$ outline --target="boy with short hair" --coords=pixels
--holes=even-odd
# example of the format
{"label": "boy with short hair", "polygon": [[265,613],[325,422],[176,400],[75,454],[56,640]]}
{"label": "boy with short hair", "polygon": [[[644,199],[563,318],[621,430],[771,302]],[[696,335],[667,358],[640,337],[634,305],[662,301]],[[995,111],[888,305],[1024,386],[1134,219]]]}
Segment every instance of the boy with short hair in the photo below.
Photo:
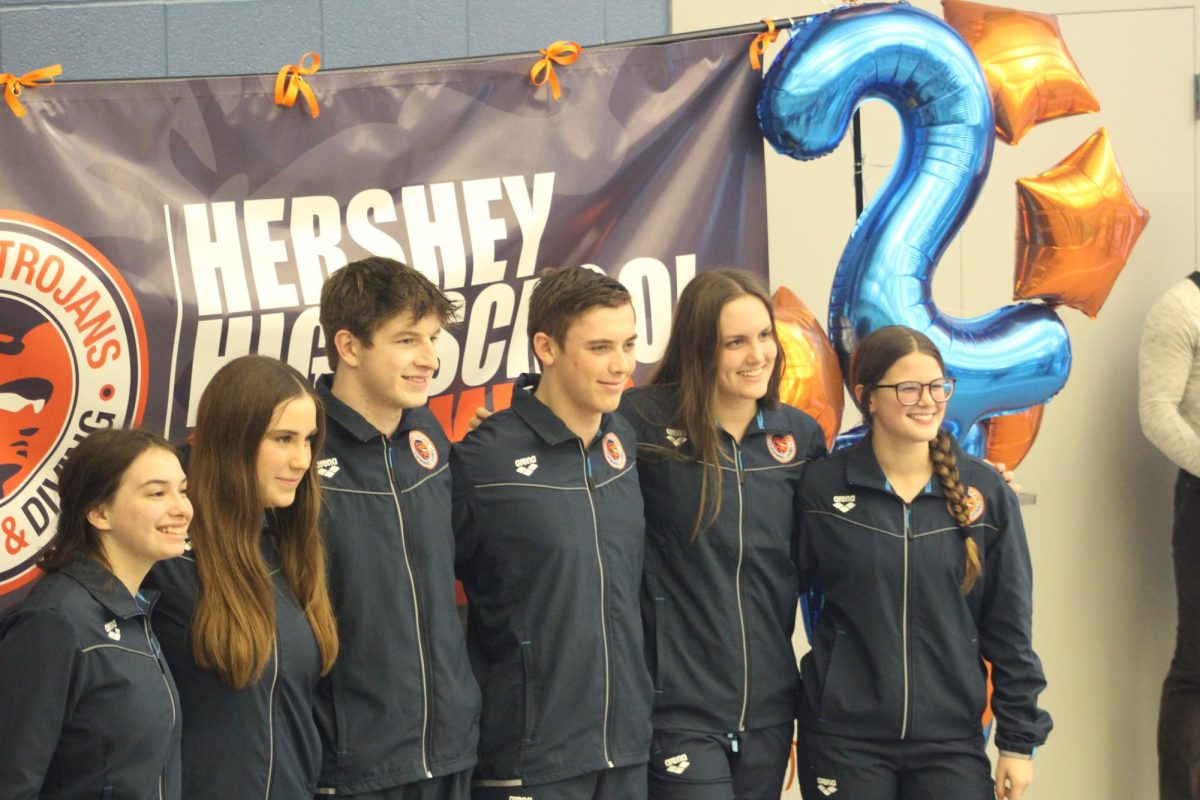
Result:
{"label": "boy with short hair", "polygon": [[331,275],[322,290],[320,315],[332,376],[324,376],[317,385],[328,421],[326,442],[318,464],[324,502],[322,529],[325,534],[329,581],[342,647],[331,674],[319,684],[316,715],[322,732],[323,762],[317,795],[348,795],[365,800],[464,800],[468,795],[478,736],[479,691],[470,669],[456,606],[448,440],[433,415],[424,406],[438,361],[434,346],[443,326],[453,320],[456,306],[430,281],[414,269],[388,258],[370,257],[350,264]]}
{"label": "boy with short hair", "polygon": [[495,413],[453,450],[454,508],[459,568],[469,601],[468,647],[483,693],[479,762],[472,796],[477,800],[508,800],[513,796],[550,800],[635,800],[646,797],[652,687],[644,659],[639,599],[645,522],[635,463],[635,432],[615,411],[634,365],[635,319],[629,293],[614,279],[582,268],[545,271],[531,297],[528,332],[543,374],[520,376],[509,409]]}

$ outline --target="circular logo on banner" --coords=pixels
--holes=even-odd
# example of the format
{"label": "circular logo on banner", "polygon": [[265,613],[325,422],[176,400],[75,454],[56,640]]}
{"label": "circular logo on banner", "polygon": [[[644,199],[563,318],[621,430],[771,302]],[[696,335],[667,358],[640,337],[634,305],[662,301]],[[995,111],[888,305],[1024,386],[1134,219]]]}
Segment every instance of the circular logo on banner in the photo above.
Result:
{"label": "circular logo on banner", "polygon": [[786,464],[794,460],[797,450],[794,436],[790,434],[783,435],[775,434],[767,437],[767,446],[770,453],[778,462]]}
{"label": "circular logo on banner", "polygon": [[93,430],[140,424],[145,405],[148,354],[144,327],[135,298],[116,269],[88,241],[52,222],[19,212],[0,210],[0,595],[31,580],[37,556],[52,537],[58,509],[57,465],[74,445]]}
{"label": "circular logo on banner", "polygon": [[622,469],[626,464],[626,456],[625,451],[619,439],[615,434],[610,432],[604,436],[602,444],[604,456],[609,465],[615,469]]}
{"label": "circular logo on banner", "polygon": [[435,446],[426,434],[417,430],[409,432],[410,447],[416,462],[426,469],[433,469],[438,462],[438,454]]}
{"label": "circular logo on banner", "polygon": [[983,515],[985,508],[985,501],[980,491],[972,485],[966,488],[965,499],[968,511],[968,518],[970,523],[974,523]]}

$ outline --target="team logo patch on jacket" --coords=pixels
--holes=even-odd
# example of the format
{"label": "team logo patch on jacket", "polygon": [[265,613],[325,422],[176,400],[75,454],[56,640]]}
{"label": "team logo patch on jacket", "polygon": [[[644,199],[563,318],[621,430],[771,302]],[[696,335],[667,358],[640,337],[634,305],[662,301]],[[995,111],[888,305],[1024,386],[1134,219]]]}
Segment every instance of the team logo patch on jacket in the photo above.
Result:
{"label": "team logo patch on jacket", "polygon": [[[966,488],[966,503],[968,511],[968,518],[970,523],[974,523],[983,515],[985,508],[985,502],[981,492],[976,488],[971,486]],[[954,509],[951,509],[952,514]]]}
{"label": "team logo patch on jacket", "polygon": [[425,433],[416,430],[409,432],[410,447],[416,462],[426,469],[433,469],[438,462],[438,454],[435,446]]}
{"label": "team logo patch on jacket", "polygon": [[609,465],[615,469],[622,469],[626,464],[626,454],[622,444],[616,434],[612,433],[608,433],[604,437],[602,444],[602,448],[605,458]]}
{"label": "team logo patch on jacket", "polygon": [[797,450],[795,440],[792,434],[780,435],[777,434],[768,436],[766,441],[769,452],[779,463],[789,463],[794,460]]}

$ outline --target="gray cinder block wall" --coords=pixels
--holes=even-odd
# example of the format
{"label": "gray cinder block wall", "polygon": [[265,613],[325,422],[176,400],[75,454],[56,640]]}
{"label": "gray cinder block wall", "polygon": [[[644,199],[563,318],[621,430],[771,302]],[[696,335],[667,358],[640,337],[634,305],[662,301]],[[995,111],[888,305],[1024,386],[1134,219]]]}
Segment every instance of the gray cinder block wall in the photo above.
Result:
{"label": "gray cinder block wall", "polygon": [[62,80],[152,78],[274,72],[312,50],[321,54],[323,69],[413,62],[537,50],[560,38],[586,45],[663,35],[669,31],[668,0],[561,0],[552,3],[529,0],[159,0],[153,3],[136,0],[0,0],[0,72],[20,74],[59,62],[63,67]]}

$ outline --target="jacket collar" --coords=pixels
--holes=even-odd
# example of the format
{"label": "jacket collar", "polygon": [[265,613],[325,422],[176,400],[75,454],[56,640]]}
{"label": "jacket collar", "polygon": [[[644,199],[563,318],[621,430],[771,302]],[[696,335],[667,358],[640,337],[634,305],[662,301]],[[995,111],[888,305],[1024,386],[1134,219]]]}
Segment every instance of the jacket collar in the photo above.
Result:
{"label": "jacket collar", "polygon": [[76,553],[60,568],[60,573],[74,580],[85,588],[94,599],[117,617],[128,618],[148,613],[158,598],[158,592],[151,590],[139,590],[140,602],[135,601],[126,588],[110,571],[92,557]]}
{"label": "jacket collar", "polygon": [[[383,435],[374,425],[369,422],[358,412],[343,402],[332,393],[333,375],[327,374],[319,377],[316,384],[316,390],[322,402],[326,416],[336,422],[356,439],[362,443],[374,440]],[[403,413],[400,423],[392,435],[393,439],[402,432],[418,426],[412,419],[415,415],[410,413],[413,409],[408,409]]]}
{"label": "jacket collar", "polygon": [[[549,407],[533,396],[541,376],[535,373],[524,373],[515,382],[511,406],[514,413],[518,416],[541,438],[549,445],[553,446],[579,439]],[[607,413],[602,415],[596,438],[608,430],[612,415]]]}
{"label": "jacket collar", "polygon": [[774,434],[786,434],[792,432],[788,426],[786,416],[781,407],[770,408],[759,402],[758,411],[744,433],[748,434],[757,433]]}
{"label": "jacket collar", "polygon": [[[847,450],[846,463],[846,478],[849,485],[875,489],[886,493],[895,494],[875,456],[869,433]],[[935,472],[921,494],[944,497],[944,490]],[[961,458],[961,453],[954,444],[955,453]]]}

